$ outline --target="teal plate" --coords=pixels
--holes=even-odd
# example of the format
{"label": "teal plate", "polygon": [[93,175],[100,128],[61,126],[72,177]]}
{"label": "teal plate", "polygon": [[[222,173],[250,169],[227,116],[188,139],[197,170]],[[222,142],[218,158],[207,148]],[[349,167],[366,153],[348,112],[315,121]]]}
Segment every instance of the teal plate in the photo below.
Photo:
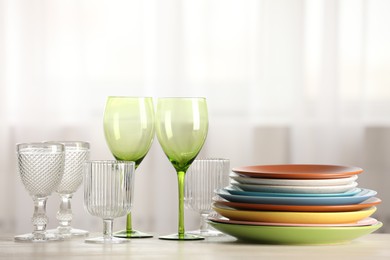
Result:
{"label": "teal plate", "polygon": [[376,195],[377,193],[376,191],[362,188],[360,192],[352,196],[332,197],[281,197],[259,196],[250,196],[238,195],[232,194],[227,191],[223,189],[216,190],[216,194],[225,199],[232,202],[250,203],[257,204],[265,204],[288,205],[340,205],[355,204],[359,203]]}
{"label": "teal plate", "polygon": [[212,221],[208,221],[209,224],[216,229],[224,233],[235,237],[239,240],[256,243],[267,244],[278,244],[301,245],[336,244],[340,244],[347,243],[362,236],[369,234],[379,229],[383,225],[380,221],[376,224],[367,226],[345,227],[302,227],[268,226],[245,225],[221,223]]}
{"label": "teal plate", "polygon": [[276,192],[264,192],[246,191],[234,186],[230,186],[223,189],[230,193],[236,195],[250,196],[254,196],[265,197],[263,196],[272,197],[343,197],[352,196],[357,194],[361,192],[363,190],[360,188],[354,188],[348,191],[340,193],[294,193],[280,192],[282,193]]}

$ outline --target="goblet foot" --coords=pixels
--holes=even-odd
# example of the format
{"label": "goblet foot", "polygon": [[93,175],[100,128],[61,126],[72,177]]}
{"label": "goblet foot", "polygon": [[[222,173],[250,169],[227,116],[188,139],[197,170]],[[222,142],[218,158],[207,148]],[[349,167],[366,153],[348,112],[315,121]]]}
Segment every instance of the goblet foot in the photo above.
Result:
{"label": "goblet foot", "polygon": [[111,237],[107,238],[102,236],[103,237],[98,237],[86,239],[85,240],[86,243],[106,244],[115,244],[126,243],[130,241],[129,239],[123,238]]}
{"label": "goblet foot", "polygon": [[78,229],[72,228],[70,232],[72,237],[75,236],[75,237],[82,236],[88,236],[89,234],[89,232],[85,230]]}
{"label": "goblet foot", "polygon": [[153,236],[153,235],[139,231],[135,230],[130,231],[124,230],[120,231],[119,231],[115,233],[114,232],[114,236],[120,238],[152,238]]}
{"label": "goblet foot", "polygon": [[210,229],[204,230],[197,229],[199,230],[188,231],[188,234],[199,235],[197,236],[208,237],[217,237],[224,236],[225,234],[221,232],[214,230]]}
{"label": "goblet foot", "polygon": [[191,234],[187,233],[180,235],[177,233],[175,234],[173,234],[164,236],[160,236],[159,239],[166,240],[176,240],[183,241],[204,240],[205,238],[201,236]]}
{"label": "goblet foot", "polygon": [[88,236],[89,234],[89,232],[85,230],[77,229],[69,227],[70,228],[58,227],[55,229],[53,229],[47,230],[47,233],[53,233],[64,238],[64,239],[68,239],[73,237],[77,237]]}
{"label": "goblet foot", "polygon": [[64,238],[54,233],[50,233],[44,232],[46,233],[37,234],[27,233],[29,234],[18,235],[14,237],[14,240],[17,242],[36,242],[38,243],[43,242],[60,241],[64,239]]}

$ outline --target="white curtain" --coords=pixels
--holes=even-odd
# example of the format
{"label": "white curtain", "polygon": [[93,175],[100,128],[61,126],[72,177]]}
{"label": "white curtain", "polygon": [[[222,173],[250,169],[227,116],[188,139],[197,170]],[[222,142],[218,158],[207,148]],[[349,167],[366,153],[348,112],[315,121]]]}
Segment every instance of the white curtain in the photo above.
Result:
{"label": "white curtain", "polygon": [[[385,0],[197,0],[140,0],[136,1],[102,0],[36,0],[0,0],[0,164],[0,231],[20,233],[29,231],[33,204],[16,174],[15,143],[53,139],[72,140],[85,140],[91,142],[91,159],[113,159],[104,141],[101,122],[106,96],[111,95],[150,96],[206,96],[209,105],[210,131],[201,155],[230,158],[232,167],[244,165],[274,163],[322,163],[356,165],[365,170],[359,178],[359,186],[377,190],[383,202],[378,208],[376,218],[389,223],[390,213],[389,173],[390,134],[390,2]],[[176,178],[174,171],[155,140],[152,149],[138,170],[134,208],[134,227],[159,233],[176,231],[177,203]],[[73,199],[74,225],[86,229],[95,229],[99,220],[88,215],[82,208],[82,187]],[[58,207],[58,198],[54,195],[49,198],[48,211],[51,227],[56,226],[55,213]],[[198,218],[195,212],[187,212],[187,229],[196,228]],[[116,228],[120,229],[125,220],[117,220]]]}

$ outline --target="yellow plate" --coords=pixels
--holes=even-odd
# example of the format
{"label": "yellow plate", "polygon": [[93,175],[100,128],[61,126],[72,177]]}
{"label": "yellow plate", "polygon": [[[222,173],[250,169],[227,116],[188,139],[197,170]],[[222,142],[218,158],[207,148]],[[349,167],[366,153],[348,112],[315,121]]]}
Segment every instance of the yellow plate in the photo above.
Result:
{"label": "yellow plate", "polygon": [[282,223],[317,224],[332,224],[353,223],[368,217],[372,215],[376,210],[375,206],[365,209],[356,211],[340,212],[297,212],[275,211],[244,211],[222,206],[217,206],[213,203],[213,208],[216,212],[225,217],[232,220],[250,221],[257,222]]}

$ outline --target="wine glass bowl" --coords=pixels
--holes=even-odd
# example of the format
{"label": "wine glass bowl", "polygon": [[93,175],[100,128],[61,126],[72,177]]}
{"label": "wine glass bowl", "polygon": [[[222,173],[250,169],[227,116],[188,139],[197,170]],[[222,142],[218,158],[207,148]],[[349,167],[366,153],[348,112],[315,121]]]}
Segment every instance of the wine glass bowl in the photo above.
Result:
{"label": "wine glass bowl", "polygon": [[134,177],[134,162],[124,161],[89,161],[85,163],[84,184],[84,205],[89,214],[103,219],[103,237],[89,238],[84,241],[88,243],[124,243],[130,241],[129,239],[114,237],[113,234],[113,222],[115,218],[124,216],[130,212],[132,204]]}
{"label": "wine glass bowl", "polygon": [[[152,144],[155,133],[154,111],[153,100],[151,97],[138,97],[116,96],[111,96],[107,98],[103,121],[104,127],[104,131],[106,142],[112,154],[116,160],[123,161],[134,161],[136,170],[147,154]],[[137,238],[148,238],[153,236],[147,233],[132,229],[132,223],[131,212],[127,216],[126,229],[115,233],[116,237]]]}
{"label": "wine glass bowl", "polygon": [[[90,146],[88,142],[76,141],[59,141],[53,143],[60,143],[64,145],[65,149],[65,156],[64,173],[61,182],[55,191],[60,195],[60,208],[56,215],[59,225],[56,229],[48,231],[53,232],[65,238],[69,238],[75,236],[83,236],[88,235],[88,231],[72,228],[71,224],[73,216],[71,206],[71,200],[74,194],[81,185],[83,178],[83,165],[89,158],[89,150]],[[46,142],[50,144],[54,142]]]}
{"label": "wine glass bowl", "polygon": [[27,234],[15,236],[15,241],[24,242],[44,242],[54,240],[61,240],[62,238],[54,234],[46,233],[46,227],[48,222],[48,218],[46,215],[46,203],[47,199],[58,186],[62,178],[64,171],[64,145],[57,143],[50,144],[40,143],[23,143],[21,144],[17,144],[17,168],[23,184],[25,188],[33,199],[34,203],[34,211],[32,221],[34,228],[33,232],[31,234]]}
{"label": "wine glass bowl", "polygon": [[179,214],[178,233],[173,235],[161,236],[160,239],[175,240],[199,240],[205,238],[198,236],[185,233],[184,222],[184,196],[185,176],[188,169],[202,148],[207,136],[208,128],[208,116],[206,98],[159,98],[157,102],[156,119],[156,132],[158,140],[164,152],[175,169],[177,174],[178,182]]}

